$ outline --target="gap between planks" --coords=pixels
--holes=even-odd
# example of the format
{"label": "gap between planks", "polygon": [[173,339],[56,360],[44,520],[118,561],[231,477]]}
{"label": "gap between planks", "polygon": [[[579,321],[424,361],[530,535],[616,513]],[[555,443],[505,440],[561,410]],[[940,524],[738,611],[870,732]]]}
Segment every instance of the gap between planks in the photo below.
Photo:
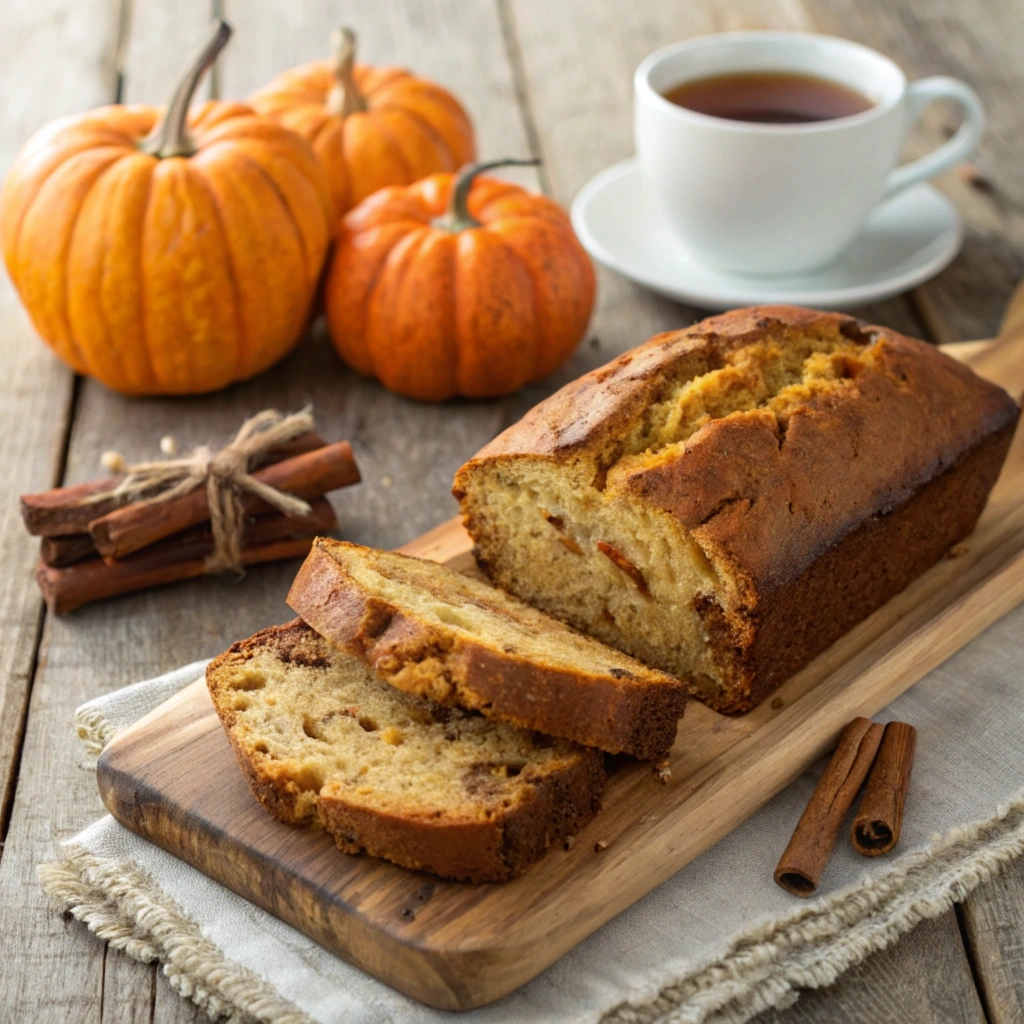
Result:
{"label": "gap between planks", "polygon": [[544,156],[544,149],[530,99],[528,81],[520,43],[510,6],[511,0],[495,0],[499,23],[512,75],[516,98],[531,156],[541,161],[537,171],[541,190],[550,197],[553,193],[552,182]]}
{"label": "gap between planks", "polygon": [[971,980],[977,993],[980,1009],[986,1024],[996,1024],[992,1015],[985,989],[984,980],[978,961],[977,954],[972,945],[964,917],[963,903],[954,903],[951,912],[954,916],[959,937],[963,948],[967,966]]}
{"label": "gap between planks", "polygon": [[[41,597],[37,597],[38,607],[21,704],[15,721],[10,766],[4,791],[0,796],[0,861],[5,851],[7,833],[18,785],[25,738],[28,726],[29,711],[37,673],[44,627],[48,611]],[[58,487],[63,482],[71,439],[74,418],[81,386],[81,378],[75,373],[72,380],[62,418],[57,448],[49,481],[50,488]],[[25,585],[33,588],[37,585],[33,579]],[[20,513],[16,511],[9,514],[20,518]]]}

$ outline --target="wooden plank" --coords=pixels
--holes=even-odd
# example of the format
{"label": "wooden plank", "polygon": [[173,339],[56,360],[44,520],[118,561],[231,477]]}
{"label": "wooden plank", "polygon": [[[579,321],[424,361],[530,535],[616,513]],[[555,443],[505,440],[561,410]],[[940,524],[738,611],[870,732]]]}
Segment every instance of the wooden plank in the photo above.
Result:
{"label": "wooden plank", "polygon": [[162,971],[157,968],[153,1007],[152,1024],[208,1024],[209,1018],[205,1011],[177,993]]}
{"label": "wooden plank", "polygon": [[[80,769],[81,752],[69,728],[75,705],[100,690],[132,679],[79,663],[75,684],[70,686],[52,655],[55,639],[51,621],[43,639],[5,860],[0,877],[0,896],[5,916],[18,923],[0,986],[0,1004],[18,1006],[17,1019],[54,1020],[150,1021],[154,967],[137,964],[122,953],[110,951],[81,928],[57,918],[46,904],[34,875],[35,864],[53,856],[54,841],[71,835],[102,811],[92,775]],[[28,5],[35,13],[33,47],[23,54],[31,73],[45,74],[53,82],[55,54],[70,54],[74,64],[62,67],[60,91],[39,86],[37,93],[46,98],[45,118],[113,100],[117,76],[113,65],[121,15],[128,7],[111,0],[105,3]],[[154,0],[136,2],[127,41],[123,94],[126,101],[165,100],[188,52],[204,33],[210,13],[209,0],[190,0],[170,7]],[[59,389],[39,378],[30,392],[39,408],[22,410],[19,429],[4,432],[16,443],[49,423],[43,407]],[[10,71],[19,78],[11,96],[36,88],[18,63]],[[84,381],[77,406],[93,404],[100,386]],[[58,480],[19,484],[14,493],[45,488]],[[25,569],[26,588],[39,608],[31,569]],[[19,539],[31,565],[36,544]],[[4,1004],[6,985],[19,1002]],[[60,977],[59,997],[54,1000],[53,975]],[[90,457],[89,475],[95,476],[96,454]],[[74,647],[81,644],[73,635],[66,640]],[[56,27],[65,24],[66,38]]]}
{"label": "wooden plank", "polygon": [[[25,893],[39,894],[33,867],[44,851],[51,853],[54,831],[67,827],[61,789],[50,787],[46,772],[62,759],[52,748],[67,733],[68,718],[40,723],[52,739],[43,741],[39,731],[22,746],[23,726],[42,616],[32,571],[37,545],[25,536],[13,495],[46,488],[58,482],[73,402],[73,377],[38,340],[5,274],[0,285],[0,358],[4,366],[4,393],[0,408],[0,432],[6,443],[5,484],[9,498],[0,512],[0,554],[8,581],[0,598],[0,836],[7,832],[7,811],[14,793],[13,769],[20,754],[22,770],[35,763],[39,776],[33,800],[14,808],[20,823],[7,837],[0,863],[0,917],[5,923],[4,971],[0,971],[0,1005],[10,1020],[97,1022],[102,994],[103,944],[73,924],[35,907],[30,914],[22,913]],[[12,0],[0,8],[0,73],[5,97],[0,130],[0,173],[5,172],[25,138],[50,119],[114,99],[117,77],[114,62],[117,34],[117,0],[85,0],[70,6],[63,0]],[[66,772],[75,771],[71,743],[62,743]]]}
{"label": "wooden plank", "polygon": [[[213,13],[213,0],[175,0],[173,5],[157,0],[132,0],[127,16],[123,62],[123,101],[127,103],[166,103],[189,54],[201,46],[208,31],[208,23]],[[122,952],[108,947],[103,962],[103,1001],[102,1024],[150,1024],[155,1014],[155,987],[160,964],[142,965]],[[93,381],[85,380],[82,384],[81,401],[88,406],[105,401],[107,391]],[[213,97],[209,75],[197,91],[196,100],[200,101]],[[175,997],[188,1014],[201,1013],[193,1004]]]}
{"label": "wooden plank", "polygon": [[154,991],[157,965],[140,963],[122,952],[109,947],[105,948],[101,1017],[101,1024],[152,1024]]}
{"label": "wooden plank", "polygon": [[[126,27],[122,58],[122,102],[161,105],[168,102],[184,68],[194,53],[203,45],[210,30],[209,25],[215,9],[215,0],[174,0],[173,4],[161,0],[132,0],[126,13]],[[196,91],[194,102],[198,103],[213,97],[211,78],[209,74]]]}
{"label": "wooden plank", "polygon": [[[73,397],[73,375],[59,363],[37,337],[5,272],[0,274],[0,361],[4,367],[4,393],[0,408],[0,432],[5,444],[5,490],[11,497],[0,510],[0,556],[8,582],[0,597],[0,853],[3,848],[41,622],[41,603],[32,577],[37,545],[26,537],[13,495],[52,487],[62,464]],[[113,66],[115,0],[90,0],[68,10],[63,0],[9,0],[0,11],[0,82],[5,101],[0,119],[0,178],[5,174],[21,146],[32,133],[51,118],[112,99],[116,77]]]}
{"label": "wooden plank", "polygon": [[[224,0],[225,15],[237,32],[222,60],[222,95],[242,98],[290,66],[329,56],[329,33],[343,21],[357,32],[358,60],[374,64],[403,66],[448,88],[465,105],[474,123],[478,153],[489,159],[504,155],[522,156],[531,154],[525,127],[517,107],[515,84],[496,10],[491,3],[463,4],[451,0],[352,0],[341,6],[328,0],[309,0],[300,6],[267,0]],[[509,173],[510,178],[532,183],[537,180],[534,170],[524,169]]]}
{"label": "wooden plank", "polygon": [[924,921],[892,947],[873,955],[861,965],[849,971],[828,989],[804,991],[794,1005],[782,1011],[768,1011],[754,1018],[751,1024],[878,1024],[884,1021],[912,1022],[916,1024],[985,1024],[986,1018],[973,984],[958,930],[955,914],[952,910],[939,918]]}
{"label": "wooden plank", "polygon": [[[850,37],[882,50],[896,60],[912,78],[944,73],[964,79],[979,91],[988,115],[988,128],[976,162],[988,186],[973,187],[954,171],[935,181],[963,213],[967,229],[963,252],[946,271],[921,289],[924,313],[930,317],[936,339],[989,337],[996,332],[1007,297],[1024,275],[1024,182],[1017,171],[1024,159],[1024,140],[1019,129],[1019,107],[1024,75],[1018,56],[1024,46],[1024,25],[1015,7],[995,0],[978,0],[967,8],[953,0],[938,0],[930,4],[891,3],[886,0],[799,0],[816,30]],[[936,147],[950,132],[955,122],[949,109],[933,108],[915,133],[907,153],[911,155]]]}
{"label": "wooden plank", "polygon": [[1017,1024],[1024,1019],[1024,861],[1018,861],[994,879],[977,888],[963,904],[961,910],[976,980],[980,988],[990,1024]]}
{"label": "wooden plank", "polygon": [[[1017,861],[996,878],[979,887],[969,895],[960,910],[976,982],[980,989],[990,1024],[1010,1024],[1024,1020],[1024,862]],[[1003,337],[1024,338],[1024,286],[1018,286],[1006,310],[1001,327]],[[975,365],[984,365],[989,348],[975,353]]]}

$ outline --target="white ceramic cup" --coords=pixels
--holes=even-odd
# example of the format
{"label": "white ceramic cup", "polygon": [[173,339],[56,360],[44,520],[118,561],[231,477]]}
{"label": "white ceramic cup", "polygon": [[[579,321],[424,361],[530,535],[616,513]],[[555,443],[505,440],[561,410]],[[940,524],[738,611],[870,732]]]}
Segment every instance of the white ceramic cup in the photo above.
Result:
{"label": "white ceramic cup", "polygon": [[[807,33],[745,30],[696,38],[662,48],[645,59],[635,73],[635,140],[646,183],[678,238],[696,255],[732,271],[753,274],[787,274],[821,267],[841,254],[854,239],[877,203],[964,160],[976,149],[984,129],[984,112],[976,92],[959,80],[938,75],[909,83],[899,67],[882,54],[847,40]],[[757,71],[802,73],[826,79],[854,89],[874,103],[870,109],[854,115],[813,123],[767,124],[736,121],[701,114],[669,102],[663,93],[685,82],[716,75]],[[927,155],[897,168],[901,146],[908,129],[930,103],[940,99],[954,100],[963,110],[963,122],[954,136]]]}

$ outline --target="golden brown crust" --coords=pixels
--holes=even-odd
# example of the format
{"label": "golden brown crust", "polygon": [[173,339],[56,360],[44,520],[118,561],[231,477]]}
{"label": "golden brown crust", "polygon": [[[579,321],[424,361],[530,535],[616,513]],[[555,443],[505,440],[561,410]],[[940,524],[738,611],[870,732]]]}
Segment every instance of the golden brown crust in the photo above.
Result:
{"label": "golden brown crust", "polygon": [[708,318],[686,329],[658,334],[613,360],[571,382],[532,409],[483,448],[455,476],[454,494],[460,498],[459,478],[478,461],[526,454],[563,461],[583,452],[588,456],[616,456],[624,432],[676,382],[719,368],[723,353],[767,339],[780,322],[795,330],[812,325],[850,331],[890,333],[884,328],[863,325],[853,317],[788,306],[763,306],[737,310]]}
{"label": "golden brown crust", "polygon": [[319,538],[299,571],[287,598],[289,606],[332,644],[365,660],[381,678],[401,689],[425,695],[437,701],[477,710],[492,718],[613,753],[627,753],[643,759],[659,759],[670,750],[685,703],[685,684],[638,665],[636,677],[616,667],[602,675],[582,669],[569,671],[509,649],[467,639],[461,632],[426,621],[369,592],[326,550],[331,546],[358,550],[357,546]]}
{"label": "golden brown crust", "polygon": [[919,576],[973,530],[1001,468],[1014,433],[1012,423],[967,452],[954,465],[913,493],[904,503],[889,512],[868,518],[799,574],[756,603],[748,618],[737,627],[736,618],[724,616],[711,600],[701,609],[724,675],[730,680],[730,690],[722,699],[704,698],[714,709],[730,715],[750,711],[787,678]]}
{"label": "golden brown crust", "polygon": [[817,396],[791,413],[784,432],[771,412],[728,417],[709,423],[686,444],[685,456],[636,471],[621,483],[644,501],[674,514],[702,545],[734,565],[761,591],[779,586],[798,575],[856,525],[904,502],[911,494],[989,436],[1016,421],[1017,409],[1010,397],[928,344],[887,332],[875,344],[878,368],[859,373],[853,388],[825,397]]}
{"label": "golden brown crust", "polygon": [[[708,319],[688,329],[660,335],[563,388],[486,446],[456,474],[453,493],[461,500],[468,532],[484,546],[467,498],[475,471],[524,459],[588,469],[598,488],[674,518],[698,543],[730,591],[724,608],[711,601],[699,608],[728,681],[728,696],[708,702],[726,711],[748,710],[776,685],[934,562],[944,549],[973,529],[1009,444],[1020,411],[1009,395],[930,345],[844,315],[785,306],[741,309]],[[840,336],[862,352],[839,387],[810,394],[783,419],[766,407],[710,419],[675,449],[623,460],[626,444],[653,405],[666,399],[680,383],[721,368],[728,354],[761,341],[800,334]],[[915,496],[942,493],[942,513],[929,516]],[[834,586],[846,594],[845,605],[809,592],[812,587]],[[875,571],[878,558],[891,563],[891,571]]]}
{"label": "golden brown crust", "polygon": [[484,810],[475,818],[444,812],[403,814],[350,801],[342,788],[329,782],[318,792],[300,784],[272,758],[239,736],[234,728],[237,716],[233,708],[231,679],[255,654],[269,651],[281,661],[309,667],[328,667],[321,650],[324,641],[298,618],[288,624],[271,627],[237,643],[210,663],[206,675],[212,701],[254,796],[267,811],[286,823],[320,826],[328,830],[340,848],[351,853],[366,852],[414,870],[428,870],[445,877],[475,882],[500,882],[520,874],[551,845],[577,832],[599,811],[605,776],[603,758],[597,751],[576,749],[571,759],[558,759],[551,768],[530,764],[522,770],[523,796],[510,806]]}
{"label": "golden brown crust", "polygon": [[425,816],[407,817],[371,811],[325,789],[319,801],[324,823],[340,848],[349,853],[367,853],[385,858],[413,870],[426,870],[446,877],[475,882],[499,882],[518,876],[550,846],[579,831],[599,810],[605,773],[598,754],[590,753],[565,770],[556,774],[537,774],[533,782],[533,799],[498,813],[490,820],[439,821]]}

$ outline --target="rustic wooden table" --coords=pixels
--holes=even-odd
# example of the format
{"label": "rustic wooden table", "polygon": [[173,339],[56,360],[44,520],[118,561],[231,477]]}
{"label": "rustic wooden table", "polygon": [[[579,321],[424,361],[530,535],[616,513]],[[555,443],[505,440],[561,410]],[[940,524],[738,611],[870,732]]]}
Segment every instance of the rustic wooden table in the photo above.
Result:
{"label": "rustic wooden table", "polygon": [[[69,373],[37,340],[6,278],[0,284],[0,432],[5,448],[4,499],[0,513],[0,560],[6,569],[0,600],[0,1014],[3,1022],[180,1022],[206,1019],[172,991],[159,971],[108,949],[79,925],[47,910],[33,869],[57,844],[102,813],[93,775],[80,768],[81,752],[71,729],[72,710],[85,699],[225,648],[231,641],[289,616],[283,600],[294,564],[258,568],[239,584],[213,578],[109,602],[59,619],[45,614],[32,578],[36,546],[23,535],[16,495],[96,475],[101,451],[117,447],[131,459],[152,453],[159,437],[172,432],[183,446],[225,440],[247,414],[269,405],[293,410],[313,400],[325,436],[351,438],[364,472],[364,485],[336,496],[344,537],[385,547],[403,543],[453,513],[450,477],[465,458],[549,391],[656,331],[687,324],[702,313],[652,296],[609,273],[601,272],[599,305],[589,337],[558,377],[504,401],[423,406],[399,399],[346,371],[317,330],[275,371],[216,396],[186,400],[126,400]],[[566,203],[589,176],[631,152],[631,72],[656,46],[688,36],[742,26],[811,29],[859,39],[892,55],[913,77],[942,72],[965,78],[981,92],[991,120],[973,184],[955,173],[940,182],[966,217],[967,237],[962,254],[945,273],[913,294],[861,311],[870,318],[937,342],[992,335],[1013,285],[1024,276],[1024,128],[1024,5],[1009,0],[680,0],[472,0],[302,0],[5,0],[0,11],[0,174],[29,134],[52,117],[117,100],[160,102],[215,11],[230,19],[237,32],[209,87],[216,96],[242,97],[284,67],[321,55],[339,16],[358,28],[365,60],[407,65],[445,84],[466,100],[477,126],[483,156],[542,156],[540,174],[520,178]],[[927,923],[835,984],[762,1021],[987,1021],[998,1024],[1024,1020],[1024,862],[981,887],[955,911]],[[947,111],[934,110],[915,135],[915,146],[930,146],[950,131]]]}

